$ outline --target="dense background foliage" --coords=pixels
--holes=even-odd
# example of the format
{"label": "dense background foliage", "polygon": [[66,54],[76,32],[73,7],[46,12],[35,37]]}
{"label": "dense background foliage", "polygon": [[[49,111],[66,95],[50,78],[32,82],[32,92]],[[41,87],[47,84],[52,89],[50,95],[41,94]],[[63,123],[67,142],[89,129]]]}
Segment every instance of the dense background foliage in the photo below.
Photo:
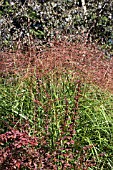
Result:
{"label": "dense background foliage", "polygon": [[80,38],[84,38],[88,41],[95,41],[100,44],[104,46],[100,46],[112,53],[111,51],[113,44],[113,35],[112,31],[113,19],[113,2],[108,0],[94,1],[92,0],[86,1],[86,6],[87,12],[85,15],[82,5],[81,1],[69,0],[44,0],[24,1],[16,0],[18,1],[13,0],[7,1],[9,0],[2,0],[0,8],[0,40],[1,38],[0,45],[1,49],[5,49],[3,48],[7,47],[13,48],[17,47],[17,43],[15,46],[15,42],[20,41],[25,45],[29,45],[31,43],[31,39],[35,40],[35,44],[37,45],[46,43],[55,37],[60,38],[65,35],[68,40],[74,41]]}

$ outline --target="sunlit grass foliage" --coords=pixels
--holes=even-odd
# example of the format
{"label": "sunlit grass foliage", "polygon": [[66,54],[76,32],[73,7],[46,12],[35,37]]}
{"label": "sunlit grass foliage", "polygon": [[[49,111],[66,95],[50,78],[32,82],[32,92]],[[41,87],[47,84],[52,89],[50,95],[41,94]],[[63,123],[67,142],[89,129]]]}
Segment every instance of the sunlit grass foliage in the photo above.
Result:
{"label": "sunlit grass foliage", "polygon": [[[113,170],[113,104],[113,95],[103,91],[97,86],[83,82],[71,71],[61,71],[56,70],[44,76],[37,78],[35,75],[22,77],[8,76],[10,77],[0,79],[0,129],[1,153],[0,151],[1,159],[1,168],[4,169],[7,167],[14,169],[14,167],[22,169],[24,168],[33,169],[56,169],[84,170]],[[10,149],[12,145],[14,149]],[[20,155],[15,154],[20,152]]]}

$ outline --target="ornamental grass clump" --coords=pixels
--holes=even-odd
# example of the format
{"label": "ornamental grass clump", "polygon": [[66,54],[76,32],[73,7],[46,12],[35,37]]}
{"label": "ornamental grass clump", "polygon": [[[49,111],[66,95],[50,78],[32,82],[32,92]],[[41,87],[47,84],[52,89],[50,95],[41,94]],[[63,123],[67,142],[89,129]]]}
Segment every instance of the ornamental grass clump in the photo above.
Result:
{"label": "ornamental grass clump", "polygon": [[[79,80],[73,81],[73,77],[72,77],[66,73],[63,74],[57,72],[53,74],[39,80],[35,79],[36,80],[30,79],[24,80],[23,84],[19,83],[19,87],[21,87],[21,90],[19,94],[15,99],[12,104],[18,103],[16,110],[17,112],[14,113],[12,109],[14,106],[9,105],[10,111],[12,111],[9,115],[7,110],[7,117],[4,113],[5,123],[2,119],[2,128],[5,132],[0,135],[1,149],[1,165],[0,163],[1,169],[10,169],[12,170],[17,168],[20,169],[26,168],[31,169],[80,169],[87,169],[96,165],[95,161],[92,157],[87,159],[88,154],[93,146],[88,145],[84,147],[79,145],[79,139],[76,138],[76,132],[78,124],[79,116],[79,99],[81,95],[81,81]],[[28,97],[34,103],[34,107],[32,105],[32,116],[25,110],[24,105],[26,103],[27,97],[24,97],[23,103],[21,103],[21,99],[19,96],[25,96],[27,90]],[[23,109],[23,115],[19,113],[19,102],[23,107],[20,109]],[[11,118],[11,114],[13,117],[13,121],[9,124]],[[6,89],[2,94],[2,97],[6,93]],[[18,91],[13,91],[17,95]],[[5,99],[9,96],[4,96],[7,97],[3,99],[7,100]],[[2,110],[3,108],[3,104],[2,102]],[[32,86],[33,82],[35,85]],[[16,86],[18,87],[18,82]],[[37,85],[35,84],[37,81]]]}
{"label": "ornamental grass clump", "polygon": [[[112,85],[112,60],[109,61],[104,59],[101,52],[96,51],[96,47],[86,44],[70,44],[67,42],[56,42],[53,43],[53,47],[46,49],[46,51],[36,51],[31,49],[25,53],[21,51],[7,53],[1,52],[0,71],[1,76],[0,81],[0,147],[1,151],[0,164],[0,169],[26,169],[44,169],[82,170],[113,170],[113,118],[112,114],[113,106],[113,99],[111,83]],[[105,91],[106,87],[112,92]],[[104,90],[100,89],[103,85]]]}

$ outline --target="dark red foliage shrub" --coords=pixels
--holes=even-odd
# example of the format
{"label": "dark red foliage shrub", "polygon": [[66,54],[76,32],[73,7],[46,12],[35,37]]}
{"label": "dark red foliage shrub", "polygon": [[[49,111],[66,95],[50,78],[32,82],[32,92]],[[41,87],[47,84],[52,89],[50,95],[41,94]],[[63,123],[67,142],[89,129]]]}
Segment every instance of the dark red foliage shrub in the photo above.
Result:
{"label": "dark red foliage shrub", "polygon": [[0,169],[6,170],[5,169],[11,170],[19,168],[17,169],[20,169],[22,167],[28,167],[32,169],[35,169],[35,162],[32,160],[34,160],[36,155],[34,154],[35,152],[35,146],[37,146],[38,145],[37,140],[36,138],[33,138],[28,135],[25,131],[23,132],[18,131],[20,130],[11,129],[11,130],[5,133],[0,135],[0,143],[2,146],[0,152]]}

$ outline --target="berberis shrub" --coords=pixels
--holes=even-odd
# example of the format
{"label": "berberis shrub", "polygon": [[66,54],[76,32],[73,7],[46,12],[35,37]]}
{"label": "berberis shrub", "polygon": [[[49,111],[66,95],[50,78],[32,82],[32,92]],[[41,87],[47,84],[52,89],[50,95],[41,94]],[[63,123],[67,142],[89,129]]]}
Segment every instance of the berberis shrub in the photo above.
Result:
{"label": "berberis shrub", "polygon": [[57,70],[39,78],[34,75],[25,77],[20,76],[16,78],[12,76],[12,81],[11,81],[11,76],[6,78],[1,78],[0,91],[0,157],[0,169],[4,170],[23,169],[29,169],[38,170],[44,169],[48,170],[52,169],[57,170],[104,170],[102,169],[109,170],[113,168],[113,128],[112,106],[113,96],[110,94],[101,90],[97,87],[91,84],[87,84],[75,76],[72,71],[57,71]]}

